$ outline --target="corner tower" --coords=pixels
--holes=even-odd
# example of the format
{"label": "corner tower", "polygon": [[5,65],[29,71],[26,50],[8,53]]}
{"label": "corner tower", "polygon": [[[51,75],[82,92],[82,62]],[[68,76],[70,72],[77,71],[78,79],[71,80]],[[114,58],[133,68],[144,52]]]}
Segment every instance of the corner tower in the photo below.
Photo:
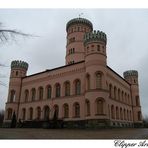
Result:
{"label": "corner tower", "polygon": [[72,64],[77,62],[85,60],[84,59],[84,53],[85,55],[84,51],[83,38],[85,33],[90,32],[93,30],[93,26],[91,22],[88,20],[84,18],[75,18],[71,20],[67,23],[66,27],[67,35],[66,56],[65,58],[66,60],[66,65],[68,64]]}
{"label": "corner tower", "polygon": [[[84,36],[85,57],[86,77],[86,87],[85,98],[91,102],[95,102],[96,106],[95,104],[94,110],[92,110],[92,119],[97,121],[100,125],[101,126],[108,126],[110,123],[107,109],[108,96],[108,92],[106,84],[107,76],[107,68],[106,63],[107,65],[106,58],[106,50],[107,38],[105,33],[101,31],[95,31],[94,29],[94,31],[86,33]],[[98,109],[98,104],[100,105],[101,110]],[[97,120],[96,118],[97,116]]]}
{"label": "corner tower", "polygon": [[18,114],[18,110],[20,98],[21,89],[22,85],[22,78],[25,77],[28,69],[28,63],[27,63],[23,61],[12,61],[11,64],[11,70],[9,84],[9,88],[8,97],[6,105],[5,117],[5,121],[7,120],[11,120],[12,116],[12,115],[15,111],[16,117]]}
{"label": "corner tower", "polygon": [[[95,89],[98,93],[98,89],[99,91],[106,90],[106,55],[106,46],[107,40],[106,35],[104,32],[100,31],[95,31],[94,29],[94,31],[87,33],[84,35],[84,39],[85,55],[85,59],[86,75],[89,75],[90,77],[90,89]],[[107,96],[105,97],[106,99],[107,97]],[[104,96],[102,96],[103,97],[104,99]]]}
{"label": "corner tower", "polygon": [[129,70],[123,73],[123,74],[126,81],[130,83],[131,87],[131,95],[133,110],[133,114],[134,126],[137,127],[141,126],[142,124],[142,118],[141,107],[140,103],[139,90],[138,75],[138,71],[134,70]]}

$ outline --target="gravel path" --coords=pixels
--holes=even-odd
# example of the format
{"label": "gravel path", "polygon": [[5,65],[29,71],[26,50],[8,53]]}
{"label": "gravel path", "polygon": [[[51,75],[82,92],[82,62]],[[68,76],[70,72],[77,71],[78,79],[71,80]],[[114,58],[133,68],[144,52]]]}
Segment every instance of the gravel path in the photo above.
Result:
{"label": "gravel path", "polygon": [[0,139],[148,139],[148,129],[145,128],[137,129],[132,128],[128,129],[100,129],[94,130],[86,129],[80,130],[82,129],[32,129],[18,128],[14,129],[6,128],[0,128]]}

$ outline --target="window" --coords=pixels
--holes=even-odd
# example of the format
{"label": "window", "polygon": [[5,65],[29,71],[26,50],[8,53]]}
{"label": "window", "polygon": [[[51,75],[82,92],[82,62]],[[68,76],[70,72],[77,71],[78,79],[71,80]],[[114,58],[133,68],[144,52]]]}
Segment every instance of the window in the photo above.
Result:
{"label": "window", "polygon": [[141,113],[142,112],[138,111],[138,121],[141,121]]}
{"label": "window", "polygon": [[97,45],[97,51],[100,51],[100,45]]}
{"label": "window", "polygon": [[99,99],[98,99],[96,101],[96,114],[99,115],[103,114],[103,103],[104,105],[103,100]]}
{"label": "window", "polygon": [[87,100],[85,101],[86,111],[86,116],[89,116],[90,114],[90,104],[89,100]]}
{"label": "window", "polygon": [[76,80],[75,85],[75,93],[76,95],[80,95],[81,91],[81,84],[80,80]]}
{"label": "window", "polygon": [[65,82],[65,96],[70,96],[70,82]]}
{"label": "window", "polygon": [[51,97],[51,95],[52,89],[50,85],[48,85],[47,88],[47,99],[50,99]]}
{"label": "window", "polygon": [[127,109],[127,119],[129,122],[129,111]]}
{"label": "window", "polygon": [[10,107],[7,111],[7,119],[10,120],[12,119],[12,109]]}
{"label": "window", "polygon": [[116,97],[117,91],[116,87],[115,86],[114,89],[114,99],[118,98]]}
{"label": "window", "polygon": [[50,110],[48,106],[45,106],[44,109],[44,120],[49,120],[49,114]]}
{"label": "window", "polygon": [[59,109],[58,105],[55,105],[54,108],[54,119],[58,119],[59,113]]}
{"label": "window", "polygon": [[119,110],[117,106],[116,109],[116,119],[119,119]]}
{"label": "window", "polygon": [[29,91],[27,90],[25,90],[25,102],[27,102],[29,97]]}
{"label": "window", "polygon": [[26,116],[26,109],[24,107],[22,110],[22,120],[25,120]]}
{"label": "window", "polygon": [[74,106],[74,117],[80,117],[80,107],[79,103],[75,103]]}
{"label": "window", "polygon": [[100,73],[96,73],[96,88],[98,89],[102,87],[102,81],[101,83],[102,79],[102,75]]}
{"label": "window", "polygon": [[29,119],[32,120],[33,120],[33,108],[30,108],[29,111]]}
{"label": "window", "polygon": [[121,107],[120,110],[120,119],[123,120],[123,112]]}
{"label": "window", "polygon": [[120,89],[118,89],[118,100],[120,100]]}
{"label": "window", "polygon": [[32,93],[32,98],[31,96],[32,101],[34,101],[36,96],[36,89],[34,88],[33,87],[31,91]]}
{"label": "window", "polygon": [[111,107],[111,118],[114,119],[115,119],[115,112],[113,104]]}
{"label": "window", "polygon": [[127,103],[127,94],[125,92],[125,103]]}
{"label": "window", "polygon": [[40,120],[41,118],[41,108],[39,107],[37,107],[37,120]]}
{"label": "window", "polygon": [[43,98],[43,87],[39,87],[39,100],[42,100]]}
{"label": "window", "polygon": [[16,71],[16,76],[18,76],[18,71]]}
{"label": "window", "polygon": [[10,102],[14,102],[16,97],[16,93],[15,90],[11,90],[10,95]]}
{"label": "window", "polygon": [[112,85],[110,83],[109,88],[109,97],[112,98]]}
{"label": "window", "polygon": [[88,73],[86,76],[86,89],[89,90],[90,88],[90,75]]}
{"label": "window", "polygon": [[126,120],[126,110],[124,108],[124,120]]}
{"label": "window", "polygon": [[135,99],[136,106],[139,106],[140,105],[139,100],[139,96],[136,96]]}
{"label": "window", "polygon": [[69,109],[68,104],[64,104],[63,109],[64,107],[64,118],[68,118],[69,116]]}
{"label": "window", "polygon": [[122,90],[122,101],[124,101],[124,94],[123,96],[124,92]]}
{"label": "window", "polygon": [[60,97],[60,88],[61,90],[60,85],[58,82],[55,87],[56,87],[56,97]]}

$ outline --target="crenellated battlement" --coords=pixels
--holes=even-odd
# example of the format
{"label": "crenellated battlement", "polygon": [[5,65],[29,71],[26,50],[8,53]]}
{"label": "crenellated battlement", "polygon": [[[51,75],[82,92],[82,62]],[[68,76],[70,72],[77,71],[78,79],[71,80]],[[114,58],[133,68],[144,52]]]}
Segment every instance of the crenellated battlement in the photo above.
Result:
{"label": "crenellated battlement", "polygon": [[107,41],[107,38],[105,33],[101,31],[97,31],[95,30],[89,33],[86,33],[84,36],[84,45],[89,42],[94,41],[101,41],[105,42],[106,45]]}
{"label": "crenellated battlement", "polygon": [[12,61],[11,64],[11,68],[22,68],[26,70],[28,70],[28,66],[29,66],[27,62],[16,60],[14,61]]}
{"label": "crenellated battlement", "polygon": [[123,74],[124,78],[131,76],[135,76],[138,77],[138,71],[134,70],[127,70],[129,71],[125,71]]}
{"label": "crenellated battlement", "polygon": [[67,23],[66,28],[67,31],[69,27],[74,24],[80,24],[78,23],[82,24],[84,24],[88,25],[93,31],[93,25],[88,19],[82,18],[75,18],[71,20]]}

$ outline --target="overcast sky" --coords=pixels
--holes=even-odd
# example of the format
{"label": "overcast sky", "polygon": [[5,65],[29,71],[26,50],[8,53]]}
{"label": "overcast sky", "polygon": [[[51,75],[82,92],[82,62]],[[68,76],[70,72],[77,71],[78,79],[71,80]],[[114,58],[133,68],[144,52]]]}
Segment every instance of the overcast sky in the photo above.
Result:
{"label": "overcast sky", "polygon": [[[148,67],[148,9],[0,9],[0,20],[3,24],[4,28],[16,29],[25,33],[34,34],[40,37],[26,38],[16,38],[17,42],[12,41],[6,44],[0,44],[0,63],[9,66],[9,67],[0,67],[0,82],[6,83],[7,87],[0,85],[0,109],[4,109],[7,98],[8,88],[9,83],[10,66],[12,60],[23,60],[29,63],[28,75],[48,69],[57,67],[61,66],[65,64],[66,40],[66,24],[70,19],[78,17],[80,13],[85,13],[81,16],[90,20],[93,24],[94,30],[99,30],[104,31],[107,35],[107,62],[110,67],[122,76],[124,71],[131,69],[138,70],[139,74],[140,94],[142,110],[144,116],[148,114],[148,100],[147,96],[148,80],[148,73],[147,75]],[[1,77],[6,76],[5,79]]]}

